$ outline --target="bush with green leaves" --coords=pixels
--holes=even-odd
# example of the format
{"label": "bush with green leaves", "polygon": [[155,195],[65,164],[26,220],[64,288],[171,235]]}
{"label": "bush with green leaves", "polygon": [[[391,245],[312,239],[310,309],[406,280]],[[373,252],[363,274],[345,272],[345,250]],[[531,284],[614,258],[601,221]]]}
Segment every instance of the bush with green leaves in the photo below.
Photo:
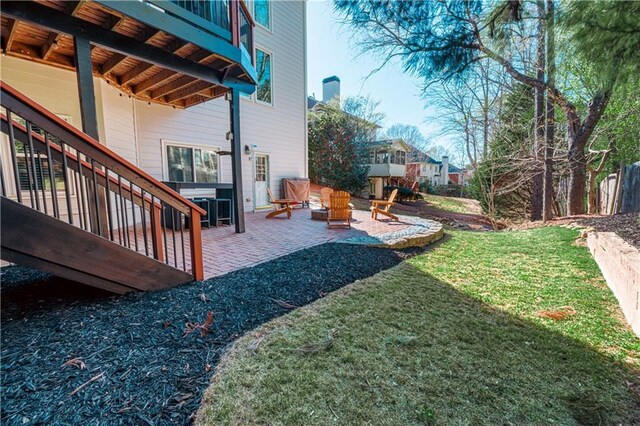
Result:
{"label": "bush with green leaves", "polygon": [[369,162],[367,145],[371,131],[375,125],[367,125],[360,118],[342,111],[337,104],[331,103],[322,106],[320,110],[310,112],[308,140],[309,154],[309,176],[312,181],[319,184],[346,191],[356,195],[360,194],[367,184],[367,177],[369,170]]}

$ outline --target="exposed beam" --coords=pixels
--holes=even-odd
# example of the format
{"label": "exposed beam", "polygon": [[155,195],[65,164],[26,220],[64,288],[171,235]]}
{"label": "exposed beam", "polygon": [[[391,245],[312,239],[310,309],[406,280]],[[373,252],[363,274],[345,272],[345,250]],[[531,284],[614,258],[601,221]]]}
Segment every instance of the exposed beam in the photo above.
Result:
{"label": "exposed beam", "polygon": [[120,77],[117,80],[120,85],[123,86],[144,72],[153,67],[153,64],[142,62],[134,66]]}
{"label": "exposed beam", "polygon": [[177,90],[194,81],[195,81],[192,77],[183,75],[175,80],[165,84],[152,91],[150,95],[151,99],[157,99],[167,95]]}
{"label": "exposed beam", "polygon": [[207,89],[211,87],[211,84],[200,80],[194,83],[187,86],[181,88],[166,96],[164,100],[168,103],[172,103],[178,100],[183,99],[198,93]]}
{"label": "exposed beam", "polygon": [[71,1],[67,2],[65,10],[67,14],[72,15],[70,16],[75,16],[84,4],[85,2],[84,0],[82,1]]}
{"label": "exposed beam", "polygon": [[2,48],[3,52],[8,52],[11,48],[15,38],[16,31],[18,24],[18,20],[9,18],[7,25],[7,36],[3,40]]}
{"label": "exposed beam", "polygon": [[48,36],[46,41],[41,50],[41,57],[43,60],[47,60],[50,54],[57,48],[57,44],[62,35],[54,32],[50,32]]}
{"label": "exposed beam", "polygon": [[[187,84],[195,82],[198,79],[188,76],[184,76],[164,86],[162,86],[152,91],[151,98],[156,99],[163,96],[172,91],[175,90],[175,87],[181,87]],[[196,62],[202,62],[213,55],[207,52],[201,50],[196,52],[189,57],[192,60]],[[218,77],[222,84],[224,80],[218,73]],[[216,72],[214,69],[212,72]]]}
{"label": "exposed beam", "polygon": [[[156,87],[177,74],[177,73],[171,70],[164,70],[147,79],[135,86],[133,92],[137,95],[145,91]],[[186,58],[194,62],[201,62],[212,56],[212,54],[203,50],[199,50]]]}
{"label": "exposed beam", "polygon": [[[50,32],[45,43],[42,48],[41,53],[41,57],[43,60],[47,60],[49,56],[57,46],[58,42],[62,36],[61,34],[54,32]],[[65,12],[72,16],[75,16],[84,3],[84,1],[71,1],[66,4]]]}
{"label": "exposed beam", "polygon": [[43,63],[49,65],[54,65],[61,68],[73,71],[75,70],[75,66],[73,58],[59,53],[55,51],[51,53],[46,61],[40,58],[41,51],[32,46],[28,46],[16,40],[13,44],[13,49],[11,52],[7,52],[8,55],[18,57],[40,63]]}
{"label": "exposed beam", "polygon": [[[77,18],[70,17],[63,13],[37,3],[5,0],[2,4],[2,12],[7,16],[26,21],[51,30],[75,36],[85,37],[93,43],[104,47],[168,69],[219,85],[221,83],[218,77],[212,72],[212,68],[172,54],[160,48],[134,40],[134,39],[115,32],[106,32],[99,26]],[[250,93],[255,90],[254,85],[234,78],[224,82],[226,86],[240,89],[245,92]],[[141,7],[147,7],[138,2],[131,2],[137,4]],[[113,2],[119,4],[128,2]]]}
{"label": "exposed beam", "polygon": [[[108,74],[116,67],[124,61],[128,56],[120,53],[115,53],[107,59],[100,69],[103,74]],[[152,39],[156,35],[161,32],[153,28],[148,27],[144,29],[133,38],[140,42],[145,43]]]}
{"label": "exposed beam", "polygon": [[106,29],[110,30],[114,30],[118,28],[125,20],[125,18],[123,17],[118,16],[114,15],[109,15],[106,19],[102,26]]}

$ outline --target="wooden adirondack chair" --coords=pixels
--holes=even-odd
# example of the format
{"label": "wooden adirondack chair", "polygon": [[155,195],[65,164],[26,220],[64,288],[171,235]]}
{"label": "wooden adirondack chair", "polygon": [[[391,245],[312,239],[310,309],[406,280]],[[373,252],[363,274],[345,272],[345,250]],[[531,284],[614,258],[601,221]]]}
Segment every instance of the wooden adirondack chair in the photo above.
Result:
{"label": "wooden adirondack chair", "polygon": [[267,189],[271,203],[274,207],[274,211],[269,212],[266,217],[267,219],[272,218],[278,215],[286,213],[287,215],[287,219],[291,219],[291,204],[295,201],[288,199],[275,199],[275,198],[270,188]]}
{"label": "wooden adirondack chair", "polygon": [[391,207],[395,204],[394,201],[398,191],[398,189],[394,189],[387,200],[371,200],[372,205],[370,209],[371,209],[371,216],[374,220],[378,220],[378,214],[381,214],[390,218],[391,219],[398,221],[398,217],[394,215],[389,211]]}
{"label": "wooden adirondack chair", "polygon": [[326,209],[329,205],[330,199],[330,195],[334,192],[332,188],[325,187],[320,190],[321,198],[321,207]]}
{"label": "wooden adirondack chair", "polygon": [[[350,200],[350,193],[343,191],[333,191],[329,197],[329,204],[327,207],[327,221],[328,227],[335,226],[345,226],[350,228],[352,210],[349,204]],[[336,221],[340,221],[343,223],[335,224],[331,224]]]}

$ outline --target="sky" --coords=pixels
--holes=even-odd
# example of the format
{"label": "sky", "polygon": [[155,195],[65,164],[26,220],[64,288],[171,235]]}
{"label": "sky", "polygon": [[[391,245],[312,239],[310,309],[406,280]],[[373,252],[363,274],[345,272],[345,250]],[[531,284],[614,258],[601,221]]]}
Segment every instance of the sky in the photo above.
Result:
{"label": "sky", "polygon": [[397,123],[416,125],[427,138],[451,150],[451,142],[448,137],[439,135],[440,129],[433,117],[436,113],[433,108],[428,107],[428,100],[421,98],[421,81],[404,73],[400,63],[387,64],[381,71],[369,76],[384,60],[373,53],[360,54],[352,38],[352,29],[340,23],[331,1],[311,0],[307,3],[307,82],[309,95],[314,95],[318,99],[322,99],[322,79],[335,75],[341,79],[341,97],[367,95],[380,102],[378,110],[387,116],[382,127],[388,127]]}

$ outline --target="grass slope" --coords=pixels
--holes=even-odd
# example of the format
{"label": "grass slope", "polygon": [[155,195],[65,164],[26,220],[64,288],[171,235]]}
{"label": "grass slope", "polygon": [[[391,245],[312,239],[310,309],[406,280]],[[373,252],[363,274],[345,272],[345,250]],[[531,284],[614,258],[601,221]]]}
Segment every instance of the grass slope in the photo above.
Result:
{"label": "grass slope", "polygon": [[423,194],[424,200],[440,210],[458,213],[467,213],[480,214],[481,210],[470,200],[451,197],[440,196],[431,194]]}
{"label": "grass slope", "polygon": [[[239,340],[222,363],[196,420],[200,424],[634,424],[640,421],[637,388],[637,372],[640,342],[623,322],[614,299],[586,248],[574,244],[577,232],[562,228],[546,228],[505,233],[452,232],[452,238],[431,251],[339,291],[319,301],[272,322]],[[577,314],[559,322],[538,317],[539,310],[573,306]]]}

